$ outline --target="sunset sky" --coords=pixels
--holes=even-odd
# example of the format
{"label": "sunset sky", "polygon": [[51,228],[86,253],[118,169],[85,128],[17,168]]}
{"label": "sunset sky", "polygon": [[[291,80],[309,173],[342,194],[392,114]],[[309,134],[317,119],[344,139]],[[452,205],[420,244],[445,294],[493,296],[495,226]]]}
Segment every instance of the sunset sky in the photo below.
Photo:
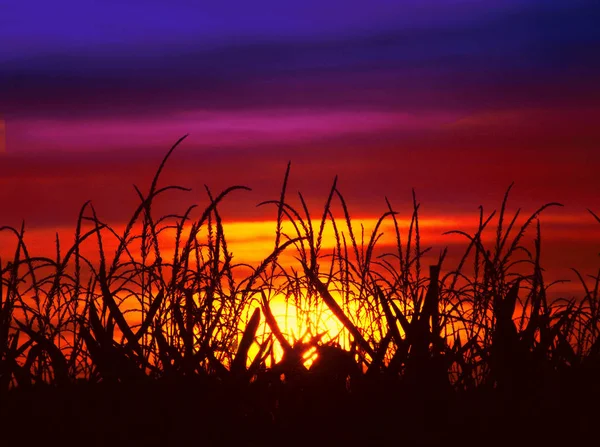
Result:
{"label": "sunset sky", "polygon": [[470,0],[302,1],[199,2],[186,0],[24,1],[7,0],[0,3],[0,116],[5,124],[5,150],[0,142],[0,225],[18,225],[24,219],[29,228],[52,236],[57,228],[72,228],[81,205],[90,198],[106,221],[123,223],[138,200],[131,184],[146,188],[163,154],[181,135],[190,134],[168,165],[164,181],[194,188],[191,193],[172,196],[172,211],[183,211],[189,203],[206,203],[205,183],[215,192],[233,184],[249,185],[254,191],[234,193],[224,206],[224,218],[232,222],[273,220],[274,209],[255,207],[258,202],[277,198],[287,162],[292,161],[290,192],[302,191],[318,216],[335,175],[355,217],[373,220],[386,210],[386,195],[404,218],[411,218],[411,188],[415,188],[424,218],[443,224],[431,231],[439,236],[443,231],[475,225],[479,205],[490,211],[500,206],[504,191],[514,181],[510,210],[522,207],[526,213],[551,200],[566,205],[549,213],[547,225],[549,244],[547,265],[581,268],[595,274],[600,248],[600,228],[585,208],[600,212],[600,11],[599,1]]}

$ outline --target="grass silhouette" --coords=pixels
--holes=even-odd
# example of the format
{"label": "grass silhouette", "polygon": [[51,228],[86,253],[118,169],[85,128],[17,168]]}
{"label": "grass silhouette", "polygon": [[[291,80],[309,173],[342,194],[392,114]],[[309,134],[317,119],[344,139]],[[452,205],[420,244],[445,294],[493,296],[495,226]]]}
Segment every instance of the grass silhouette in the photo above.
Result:
{"label": "grass silhouette", "polygon": [[[600,394],[599,277],[595,276],[591,288],[580,273],[583,297],[549,301],[540,260],[541,246],[540,213],[558,203],[545,204],[518,225],[520,215],[506,216],[509,187],[498,214],[494,240],[490,243],[482,236],[497,213],[485,216],[482,208],[476,233],[452,232],[464,236],[468,246],[456,267],[445,266],[445,253],[425,273],[416,197],[408,234],[402,235],[391,203],[369,236],[356,230],[345,201],[334,181],[319,220],[315,222],[301,193],[297,209],[287,199],[288,165],[279,199],[260,204],[277,209],[273,252],[256,267],[237,264],[229,251],[218,204],[244,186],[233,186],[214,196],[207,187],[209,204],[195,221],[191,218],[193,206],[180,215],[155,216],[155,202],[168,192],[186,190],[179,186],[159,186],[160,175],[182,138],[167,152],[146,194],[136,187],[140,202],[121,234],[98,217],[91,202],[81,208],[72,245],[65,250],[57,241],[55,258],[33,256],[27,248],[24,227],[0,229],[13,234],[17,245],[12,260],[0,260],[0,425],[2,439],[31,443],[58,442],[64,445],[169,445],[192,442],[209,445],[271,445],[290,444],[379,445],[397,441],[409,445],[476,445],[498,441],[528,444],[574,439],[593,432],[587,426],[597,415],[593,401]],[[309,317],[322,308],[332,313],[344,328],[339,334],[318,333],[309,322],[303,337],[295,340],[282,330],[272,311],[271,300],[278,294]],[[396,240],[395,252],[381,253],[377,246],[383,221],[392,221]],[[328,224],[334,228],[335,249],[323,249],[323,233]],[[280,263],[282,253],[293,251],[295,265]],[[524,242],[530,229],[536,232],[532,250]],[[340,204],[344,218],[335,220],[332,204]],[[306,354],[315,350],[317,359],[307,367]],[[275,354],[276,345],[284,352],[279,359]]]}

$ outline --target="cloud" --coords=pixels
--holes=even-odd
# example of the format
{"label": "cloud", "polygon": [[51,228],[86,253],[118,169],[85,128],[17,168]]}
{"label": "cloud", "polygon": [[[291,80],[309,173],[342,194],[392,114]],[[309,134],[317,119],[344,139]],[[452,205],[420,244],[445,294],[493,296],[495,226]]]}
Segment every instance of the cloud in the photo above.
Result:
{"label": "cloud", "polygon": [[62,119],[26,119],[16,120],[11,123],[11,131],[18,135],[11,140],[14,151],[21,152],[66,150],[71,151],[112,150],[116,148],[125,148],[132,150],[155,147],[159,144],[165,147],[171,139],[190,133],[195,144],[204,147],[258,147],[262,145],[309,143],[324,139],[392,131],[411,133],[435,130],[456,119],[456,115],[442,112],[434,113],[415,113],[384,110],[353,111],[349,110],[321,110],[273,109],[252,111],[244,110],[222,111],[201,110],[182,112],[159,117],[100,118]]}
{"label": "cloud", "polygon": [[[408,109],[470,109],[502,105],[512,107],[522,104],[533,105],[551,101],[559,103],[576,98],[584,102],[591,94],[598,96],[595,80],[600,73],[600,62],[594,57],[600,44],[600,32],[594,21],[600,11],[586,2],[574,2],[568,7],[558,7],[551,2],[544,6],[515,2],[507,10],[490,9],[490,3],[468,2],[478,13],[466,13],[466,6],[452,12],[448,3],[441,2],[439,8],[449,14],[442,20],[436,20],[443,15],[413,4],[409,9],[419,25],[402,22],[397,26],[371,23],[364,29],[340,34],[278,35],[275,27],[262,38],[239,39],[231,29],[220,30],[227,39],[221,43],[181,36],[161,43],[152,38],[145,44],[129,38],[117,43],[85,45],[79,48],[57,45],[50,50],[2,60],[0,74],[0,93],[7,116],[66,117],[110,115],[162,115],[197,109],[352,108],[382,107]],[[399,8],[394,17],[401,17]],[[431,14],[431,23],[425,20]]]}

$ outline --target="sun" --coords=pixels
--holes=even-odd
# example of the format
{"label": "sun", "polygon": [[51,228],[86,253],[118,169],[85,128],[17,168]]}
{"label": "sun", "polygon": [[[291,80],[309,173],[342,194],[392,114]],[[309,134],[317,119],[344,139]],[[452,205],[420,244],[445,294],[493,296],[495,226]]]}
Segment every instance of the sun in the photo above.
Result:
{"label": "sun", "polygon": [[[282,293],[277,293],[270,297],[267,302],[269,307],[266,311],[271,313],[275,320],[278,328],[285,339],[291,346],[303,344],[306,350],[302,354],[305,367],[309,368],[318,357],[317,346],[322,345],[332,345],[348,351],[352,348],[352,338],[347,329],[322,300],[315,300],[310,303],[296,297],[289,297]],[[261,323],[257,331],[254,344],[249,353],[248,363],[258,354],[260,345],[271,336],[273,342],[271,355],[266,361],[267,366],[272,366],[283,359],[284,349],[278,341],[267,321],[263,304],[261,308]],[[349,315],[359,315],[356,304],[349,303],[345,307]],[[340,303],[342,298],[337,293],[337,299]]]}

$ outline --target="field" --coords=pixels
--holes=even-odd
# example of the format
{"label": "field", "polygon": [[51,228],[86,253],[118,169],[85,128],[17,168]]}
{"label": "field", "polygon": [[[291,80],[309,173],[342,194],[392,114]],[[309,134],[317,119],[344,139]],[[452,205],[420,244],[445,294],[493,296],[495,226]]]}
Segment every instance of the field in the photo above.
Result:
{"label": "field", "polygon": [[[121,233],[102,220],[90,203],[83,204],[71,246],[56,245],[54,257],[29,252],[24,228],[1,228],[13,240],[14,256],[0,260],[0,436],[20,443],[42,445],[52,440],[62,445],[377,445],[395,443],[406,445],[554,444],[593,436],[600,393],[600,277],[579,273],[581,294],[575,297],[550,298],[542,264],[542,235],[539,222],[545,210],[561,204],[546,203],[528,217],[505,212],[510,188],[496,213],[482,214],[475,234],[454,231],[465,240],[465,253],[456,265],[450,265],[443,251],[434,261],[422,243],[419,225],[419,204],[415,198],[408,232],[401,232],[392,204],[368,233],[355,224],[335,180],[322,210],[311,211],[300,194],[294,207],[287,191],[289,165],[278,199],[260,205],[272,208],[277,216],[272,252],[258,266],[239,264],[229,249],[219,206],[242,185],[214,194],[207,188],[209,205],[200,212],[194,208],[156,216],[157,201],[184,188],[161,185],[160,177],[181,140],[167,153],[146,193],[136,188],[140,201]],[[390,253],[379,249],[382,223],[391,221],[397,246]],[[332,232],[336,241],[332,250],[323,248],[324,232]],[[279,310],[294,316],[291,328]],[[333,212],[334,204],[342,210],[341,216]],[[600,220],[591,210],[589,218]]]}

